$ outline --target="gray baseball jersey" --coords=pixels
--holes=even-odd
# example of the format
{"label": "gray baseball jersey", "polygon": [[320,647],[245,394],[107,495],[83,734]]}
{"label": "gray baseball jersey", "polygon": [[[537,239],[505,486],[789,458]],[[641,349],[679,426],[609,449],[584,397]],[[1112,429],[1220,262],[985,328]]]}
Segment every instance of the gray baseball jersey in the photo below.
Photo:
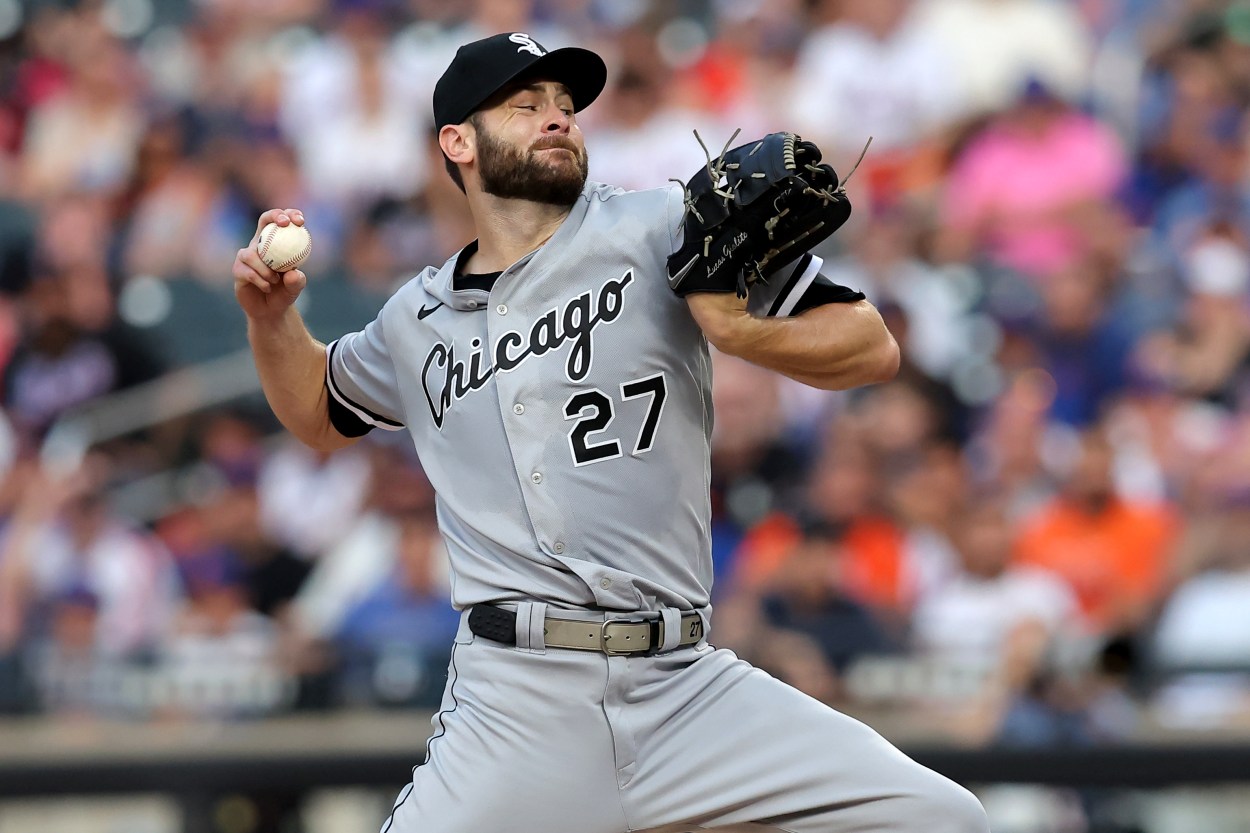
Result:
{"label": "gray baseball jersey", "polygon": [[[706,607],[712,581],[709,527],[710,364],[706,343],[687,307],[667,286],[665,260],[674,249],[683,209],[679,187],[633,192],[591,183],[551,240],[503,271],[491,290],[454,289],[453,276],[461,254],[426,270],[399,290],[370,325],[329,345],[327,380],[342,431],[353,433],[370,426],[409,432],[437,495],[438,517],[450,556],[453,602],[459,607],[490,601],[541,600],[560,606],[636,610]],[[816,303],[863,298],[820,277],[819,260],[808,255],[752,293],[751,307],[761,314],[788,315]]]}
{"label": "gray baseball jersey", "polygon": [[[591,184],[551,240],[502,272],[490,290],[456,288],[455,271],[467,252],[419,275],[393,296],[372,324],[329,345],[327,379],[334,425],[348,435],[377,427],[409,431],[438,496],[438,515],[451,558],[454,603],[463,608],[490,601],[515,613],[515,644],[477,636],[466,611],[453,647],[449,679],[426,754],[383,825],[383,833],[510,831],[521,833],[671,833],[708,828],[795,833],[925,830],[935,833],[986,833],[984,813],[967,791],[913,762],[867,728],[707,643],[679,644],[680,611],[699,610],[705,625],[712,579],[709,540],[710,365],[707,345],[685,302],[667,286],[665,261],[675,247],[682,209],[680,189],[631,192]],[[549,609],[562,608],[559,618],[596,623],[630,614],[664,621],[664,642],[653,655],[620,655],[546,647]],[[863,297],[820,278],[818,260],[807,255],[751,295],[757,314],[788,315],[817,304]]]}

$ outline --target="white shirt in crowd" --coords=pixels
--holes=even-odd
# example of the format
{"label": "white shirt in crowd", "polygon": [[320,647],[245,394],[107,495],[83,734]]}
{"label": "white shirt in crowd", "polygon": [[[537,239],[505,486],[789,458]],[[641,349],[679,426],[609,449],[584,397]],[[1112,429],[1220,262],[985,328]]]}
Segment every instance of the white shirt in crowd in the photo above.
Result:
{"label": "white shirt in crowd", "polygon": [[314,560],[329,550],[343,538],[357,521],[362,510],[370,484],[371,466],[368,457],[357,450],[345,449],[324,459],[301,443],[290,441],[267,458],[259,473],[258,490],[261,523],[266,533],[305,559]]}
{"label": "white shirt in crowd", "polygon": [[1076,100],[1088,85],[1094,45],[1075,3],[1046,0],[929,0],[918,5],[914,23],[938,42],[940,60],[926,67],[931,73],[934,66],[946,67],[958,86],[965,114],[1001,109],[1016,99],[1030,76],[1068,100]]}
{"label": "white shirt in crowd", "polygon": [[910,146],[951,121],[960,110],[959,91],[952,74],[933,70],[950,62],[936,36],[906,20],[884,41],[855,25],[835,24],[816,31],[805,42],[797,59],[788,115],[796,132],[812,139],[829,151],[843,147],[858,151],[871,136],[875,152]]}
{"label": "white shirt in crowd", "polygon": [[996,665],[1000,660],[1006,639],[1016,628],[1031,622],[1040,623],[1050,634],[1057,634],[1065,623],[1075,615],[1077,608],[1075,597],[1062,581],[1048,572],[1032,568],[1008,568],[997,577],[988,579],[962,573],[948,581],[928,597],[920,601],[913,618],[914,637],[919,647],[936,657],[958,657],[960,661],[986,668]]}

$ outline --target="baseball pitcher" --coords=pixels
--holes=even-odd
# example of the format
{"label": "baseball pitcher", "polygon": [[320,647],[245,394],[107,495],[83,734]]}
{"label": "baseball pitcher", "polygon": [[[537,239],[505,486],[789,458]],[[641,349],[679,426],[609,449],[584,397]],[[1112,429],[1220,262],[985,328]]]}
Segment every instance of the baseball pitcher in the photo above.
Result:
{"label": "baseball pitcher", "polygon": [[[453,602],[463,612],[443,700],[424,754],[381,829],[385,833],[611,833],[694,830],[987,833],[985,814],[970,792],[905,757],[871,729],[772,678],[710,642],[709,438],[712,425],[708,344],[819,388],[840,389],[891,379],[898,366],[898,347],[864,295],[829,282],[808,250],[844,222],[851,211],[838,178],[811,143],[779,133],[709,153],[706,167],[671,187],[634,193],[587,181],[587,155],[576,115],[602,92],[607,72],[601,58],[582,48],[547,50],[524,33],[504,33],[462,46],[434,89],[433,109],[448,170],[467,195],[478,238],[443,264],[427,268],[398,290],[368,326],[324,346],[312,338],[292,305],[307,280],[297,268],[278,274],[261,262],[254,242],[238,252],[232,272],[260,377],[272,409],[291,432],[315,449],[341,448],[373,429],[408,431],[437,495],[438,522],[450,556]],[[304,224],[298,208],[265,211],[257,224]]]}

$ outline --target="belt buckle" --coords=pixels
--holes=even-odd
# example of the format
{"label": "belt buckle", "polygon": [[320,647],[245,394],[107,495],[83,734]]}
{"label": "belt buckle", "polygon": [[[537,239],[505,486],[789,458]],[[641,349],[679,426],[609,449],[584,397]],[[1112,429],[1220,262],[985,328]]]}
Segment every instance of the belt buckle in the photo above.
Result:
{"label": "belt buckle", "polygon": [[[602,625],[600,644],[601,649],[606,655],[615,656],[639,653],[649,650],[652,646],[646,645],[639,647],[645,641],[640,637],[644,635],[650,636],[650,624],[645,621],[641,622],[620,618],[606,620]],[[627,641],[634,638],[634,633],[622,634],[619,628],[632,628],[638,630],[639,641],[632,646]],[[616,645],[609,644],[616,637]],[[609,630],[614,626],[618,627],[616,631]]]}

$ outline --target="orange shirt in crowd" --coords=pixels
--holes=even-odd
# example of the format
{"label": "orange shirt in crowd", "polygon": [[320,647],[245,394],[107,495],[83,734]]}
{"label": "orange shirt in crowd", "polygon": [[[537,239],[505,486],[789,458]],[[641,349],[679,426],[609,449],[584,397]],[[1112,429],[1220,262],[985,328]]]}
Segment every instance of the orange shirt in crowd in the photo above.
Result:
{"label": "orange shirt in crowd", "polygon": [[1162,592],[1168,555],[1177,533],[1177,519],[1171,507],[1160,504],[1139,504],[1114,499],[1099,513],[1089,514],[1062,497],[1045,507],[1025,523],[1017,543],[1016,563],[1048,569],[1065,579],[1075,593],[1089,627],[1098,634],[1138,625]]}
{"label": "orange shirt in crowd", "polygon": [[[911,605],[915,582],[906,562],[903,534],[897,526],[884,517],[864,516],[849,522],[841,537],[844,560],[836,572],[839,577],[839,584],[846,593],[861,602],[885,610],[905,610]],[[774,513],[758,523],[745,535],[734,560],[733,580],[739,589],[759,588],[767,582],[802,539],[802,531],[794,520],[781,513]]]}

